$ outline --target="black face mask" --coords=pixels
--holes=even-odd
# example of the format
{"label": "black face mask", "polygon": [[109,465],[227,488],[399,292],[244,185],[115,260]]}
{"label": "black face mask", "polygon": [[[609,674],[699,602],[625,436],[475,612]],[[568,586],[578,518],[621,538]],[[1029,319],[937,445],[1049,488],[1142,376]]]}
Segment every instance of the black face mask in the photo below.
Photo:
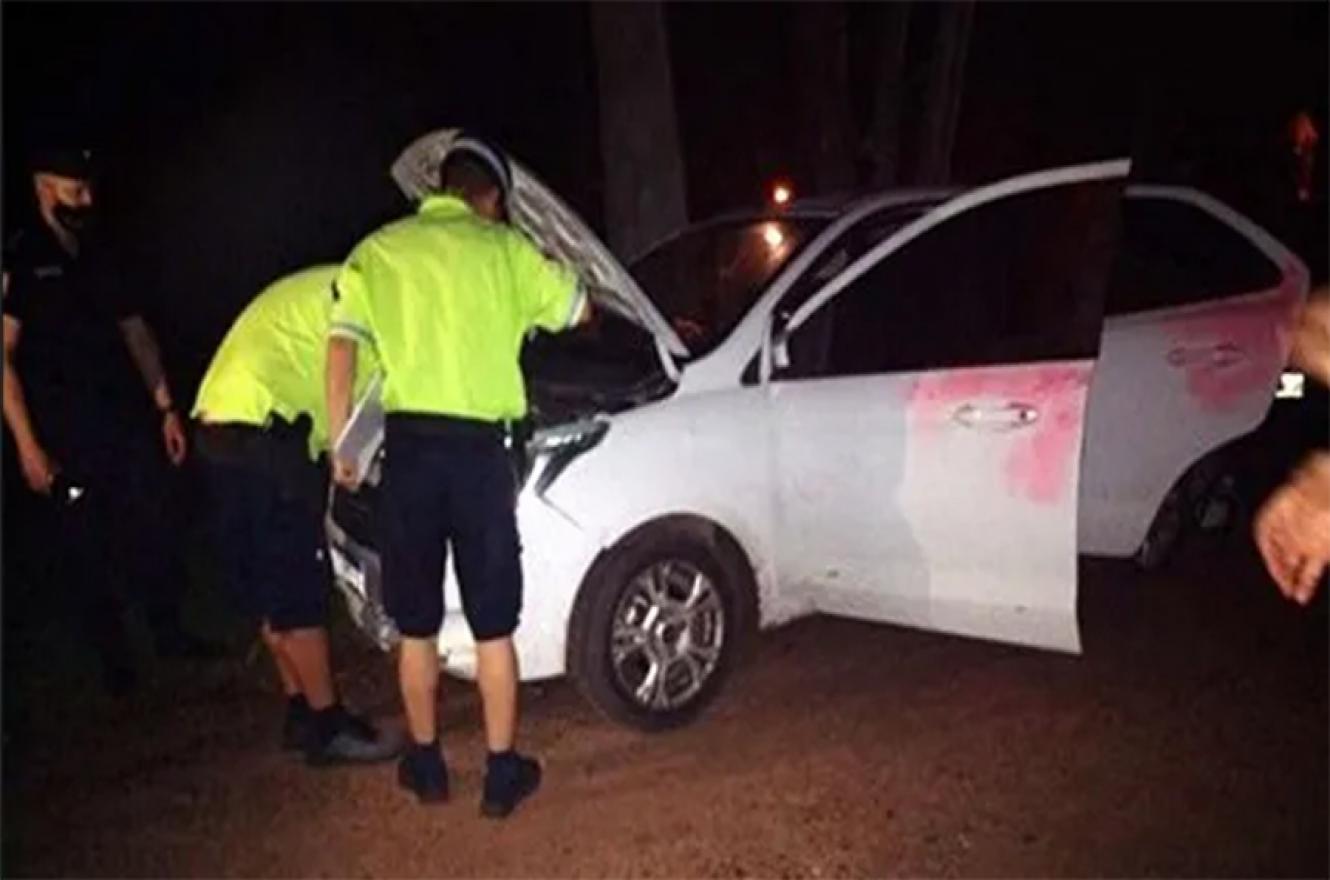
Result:
{"label": "black face mask", "polygon": [[54,207],[53,214],[55,219],[63,228],[72,233],[84,232],[91,225],[94,215],[92,208],[58,204]]}

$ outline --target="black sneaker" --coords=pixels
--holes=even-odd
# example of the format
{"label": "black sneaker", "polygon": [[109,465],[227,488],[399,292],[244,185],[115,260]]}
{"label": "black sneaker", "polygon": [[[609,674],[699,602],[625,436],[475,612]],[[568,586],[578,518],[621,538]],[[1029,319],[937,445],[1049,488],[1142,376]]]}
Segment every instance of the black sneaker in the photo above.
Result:
{"label": "black sneaker", "polygon": [[540,785],[542,774],[541,765],[536,761],[513,751],[498,755],[490,755],[480,810],[483,816],[491,818],[506,818],[520,802],[536,792]]}
{"label": "black sneaker", "polygon": [[347,712],[339,704],[328,709],[313,713],[313,729],[305,744],[306,763],[311,766],[378,763],[390,760],[400,753],[402,744],[400,737],[379,730],[364,720]]}
{"label": "black sneaker", "polygon": [[437,743],[424,746],[414,744],[403,754],[398,764],[398,782],[401,787],[415,794],[421,804],[441,804],[449,800],[449,783],[447,770]]}
{"label": "black sneaker", "polygon": [[302,696],[289,699],[281,733],[281,750],[290,752],[303,751],[314,732],[313,713],[304,698]]}

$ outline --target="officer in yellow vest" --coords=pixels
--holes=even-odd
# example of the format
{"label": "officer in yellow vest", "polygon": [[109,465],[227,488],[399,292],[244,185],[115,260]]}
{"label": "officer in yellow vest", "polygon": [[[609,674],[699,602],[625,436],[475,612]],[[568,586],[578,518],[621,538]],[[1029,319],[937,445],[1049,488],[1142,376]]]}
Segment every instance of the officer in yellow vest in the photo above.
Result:
{"label": "officer in yellow vest", "polygon": [[[330,667],[326,619],[331,580],[321,523],[328,478],[315,459],[327,446],[323,366],[332,302],[332,283],[338,268],[331,266],[302,271],[271,284],[244,310],[224,339],[203,379],[194,408],[197,452],[204,465],[211,500],[208,508],[221,572],[247,611],[260,621],[261,633],[278,671],[288,702],[281,744],[288,749],[303,749],[310,765],[383,761],[397,756],[401,743],[346,711],[337,699]],[[365,360],[361,373],[372,373],[373,360]]]}
{"label": "officer in yellow vest", "polygon": [[[356,247],[338,274],[328,359],[328,409],[334,437],[348,418],[356,351],[372,345],[384,371],[383,404],[386,415],[386,450],[381,483],[385,606],[402,635],[398,670],[412,741],[399,765],[398,782],[425,803],[448,798],[448,777],[437,738],[436,705],[439,670],[437,639],[444,614],[442,588],[448,545],[453,551],[465,615],[477,645],[478,675],[489,752],[481,812],[502,818],[540,785],[540,764],[515,752],[518,670],[512,639],[521,606],[522,574],[514,504],[516,492],[504,445],[504,424],[523,418],[528,408],[518,359],[524,338],[536,327],[553,333],[574,326],[587,315],[585,295],[572,271],[545,259],[526,236],[502,222],[513,178],[504,154],[476,137],[460,136],[441,164],[442,193],[425,198],[416,215],[378,230]],[[351,464],[334,461],[334,477],[345,485],[353,480]]]}

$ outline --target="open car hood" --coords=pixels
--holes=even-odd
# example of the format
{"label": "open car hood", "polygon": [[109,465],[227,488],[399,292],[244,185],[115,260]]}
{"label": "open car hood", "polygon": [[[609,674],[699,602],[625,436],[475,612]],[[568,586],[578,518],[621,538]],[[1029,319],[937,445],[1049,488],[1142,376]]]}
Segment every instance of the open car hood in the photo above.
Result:
{"label": "open car hood", "polygon": [[[546,253],[573,269],[583,281],[589,295],[595,303],[639,325],[653,335],[667,373],[678,376],[674,357],[687,357],[689,352],[675,331],[607,248],[570,208],[520,163],[509,157],[514,185],[508,208],[512,221]],[[438,167],[460,130],[441,129],[422,136],[409,145],[391,166],[392,177],[407,197],[415,203],[439,188]]]}

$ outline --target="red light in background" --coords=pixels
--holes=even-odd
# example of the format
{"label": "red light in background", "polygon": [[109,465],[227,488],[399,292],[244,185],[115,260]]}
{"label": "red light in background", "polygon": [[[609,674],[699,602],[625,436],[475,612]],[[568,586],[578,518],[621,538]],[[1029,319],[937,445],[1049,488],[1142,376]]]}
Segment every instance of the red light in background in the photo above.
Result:
{"label": "red light in background", "polygon": [[1290,120],[1287,132],[1292,152],[1296,162],[1296,187],[1298,202],[1311,202],[1316,154],[1315,150],[1320,138],[1320,133],[1311,115],[1305,111],[1299,111]]}

